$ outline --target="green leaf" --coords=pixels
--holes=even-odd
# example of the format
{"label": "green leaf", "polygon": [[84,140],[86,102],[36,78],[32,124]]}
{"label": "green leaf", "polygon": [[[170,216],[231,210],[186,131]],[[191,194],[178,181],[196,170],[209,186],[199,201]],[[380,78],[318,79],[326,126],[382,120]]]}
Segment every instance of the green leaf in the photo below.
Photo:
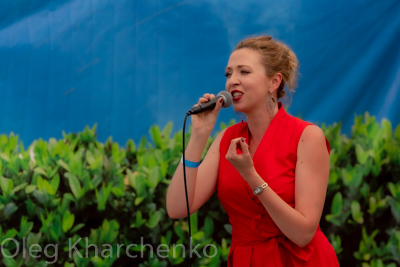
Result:
{"label": "green leaf", "polygon": [[89,164],[92,168],[95,167],[93,168],[97,168],[96,164],[97,162],[92,152],[88,150],[86,152],[86,159]]}
{"label": "green leaf", "polygon": [[61,159],[57,161],[58,165],[59,165],[63,168],[68,172],[70,172],[70,167],[66,164],[68,163],[66,163],[62,160]]}
{"label": "green leaf", "polygon": [[90,259],[85,257],[84,251],[80,251],[80,254],[78,254],[75,250],[72,255],[74,262],[77,266],[78,267],[84,267],[89,266]]}
{"label": "green leaf", "polygon": [[119,224],[114,220],[109,221],[106,219],[104,219],[101,228],[100,236],[98,242],[102,243],[103,242],[110,243],[114,242],[114,241],[118,235]]}
{"label": "green leaf", "polygon": [[54,177],[58,172],[59,168],[58,164],[56,167],[51,170],[51,168],[48,172],[48,173],[47,177],[51,178],[55,178]]}
{"label": "green leaf", "polygon": [[[35,205],[29,197],[25,202],[27,210],[27,214],[31,217],[35,216],[38,209],[36,207],[36,203]],[[40,210],[39,211],[40,213]]]}
{"label": "green leaf", "polygon": [[227,126],[225,122],[221,122],[220,125],[220,129],[223,130],[227,128]]}
{"label": "green leaf", "polygon": [[151,170],[148,181],[150,189],[151,188],[156,188],[159,182],[161,177],[160,176],[160,170],[158,166],[154,166]]}
{"label": "green leaf", "polygon": [[370,192],[370,185],[369,187],[368,183],[363,183],[363,184],[360,189],[361,190],[359,190],[363,197],[366,198],[367,198]]}
{"label": "green leaf", "polygon": [[60,215],[56,215],[51,228],[50,231],[50,235],[54,241],[58,242],[59,240],[62,236],[63,235],[62,230],[62,220]]}
{"label": "green leaf", "polygon": [[106,241],[109,243],[113,243],[115,241],[119,234],[119,230],[120,226],[118,222],[114,219],[110,221],[110,229],[109,234]]}
{"label": "green leaf", "polygon": [[367,161],[369,154],[369,153],[364,151],[364,150],[360,144],[356,144],[356,155],[357,159],[360,164],[365,164],[366,160]]}
{"label": "green leaf", "polygon": [[147,223],[146,222],[146,226],[149,228],[153,228],[156,227],[161,219],[162,214],[161,213],[160,211],[157,211],[155,212],[151,214],[150,213],[150,217]]}
{"label": "green leaf", "polygon": [[173,123],[171,122],[172,121],[168,122],[162,131],[162,137],[166,140],[168,140],[169,139],[172,132],[173,127]]}
{"label": "green leaf", "polygon": [[329,177],[329,185],[333,185],[336,184],[339,179],[339,175],[338,175],[337,171],[335,171],[332,167],[331,170]]}
{"label": "green leaf", "polygon": [[141,197],[136,197],[134,202],[135,206],[137,206],[146,198],[143,196]]}
{"label": "green leaf", "polygon": [[150,127],[150,134],[152,139],[154,143],[156,148],[164,149],[165,148],[163,142],[161,135],[161,131],[158,125],[157,125]]}
{"label": "green leaf", "polygon": [[76,199],[79,199],[83,194],[82,190],[81,185],[77,177],[74,175],[70,173],[65,173],[64,175],[68,180],[70,188],[72,192]]}
{"label": "green leaf", "polygon": [[331,214],[337,215],[341,214],[343,205],[343,198],[341,193],[339,192],[337,192],[333,198],[331,209]]}
{"label": "green leaf", "polygon": [[181,225],[178,224],[174,226],[174,230],[177,235],[181,240],[185,240],[185,237],[184,232]]}
{"label": "green leaf", "polygon": [[110,195],[112,188],[112,184],[107,184],[109,185],[105,186],[104,182],[102,186],[103,191],[104,203],[106,203],[108,199],[108,198]]}
{"label": "green leaf", "polygon": [[327,214],[325,217],[326,221],[330,222],[335,225],[337,226],[341,226],[341,220],[339,219],[340,215],[334,214]]}
{"label": "green leaf", "polygon": [[11,193],[14,194],[24,188],[26,188],[27,184],[25,181],[24,183],[22,183],[12,189]]}
{"label": "green leaf", "polygon": [[119,147],[118,143],[113,143],[112,148],[112,158],[114,162],[120,164],[123,159],[125,156],[125,152],[121,149]]}
{"label": "green leaf", "polygon": [[203,231],[199,231],[195,233],[192,235],[192,236],[194,240],[198,240],[198,241],[204,238],[205,235]]}
{"label": "green leaf", "polygon": [[102,175],[96,174],[92,180],[91,180],[89,188],[92,189],[97,188],[99,186],[103,179],[101,176]]}
{"label": "green leaf", "polygon": [[27,247],[29,247],[33,244],[40,244],[40,240],[42,239],[42,232],[40,232],[36,234],[35,234],[31,232],[31,234],[30,232],[27,238]]}
{"label": "green leaf", "polygon": [[389,190],[393,197],[398,200],[400,201],[400,183],[397,183],[396,185],[391,182],[389,182],[388,185]]}
{"label": "green leaf", "polygon": [[8,217],[18,210],[18,208],[14,202],[9,202],[11,203],[6,204],[4,208],[3,209],[3,213],[5,217]]}
{"label": "green leaf", "polygon": [[127,152],[131,153],[135,152],[136,148],[134,141],[131,139],[129,139],[126,143],[125,148],[126,146]]}
{"label": "green leaf", "polygon": [[341,243],[341,237],[339,235],[335,236],[336,235],[332,234],[329,236],[330,242],[336,253],[336,254],[340,254],[343,250],[342,246],[341,245],[342,241]]}
{"label": "green leaf", "polygon": [[399,143],[400,141],[400,124],[398,125],[396,126],[398,127],[396,127],[394,135],[396,141],[397,140]]}
{"label": "green leaf", "polygon": [[20,239],[21,238],[28,236],[28,235],[31,231],[33,227],[33,222],[28,222],[28,220],[26,216],[22,216],[20,224],[20,231],[18,235]]}
{"label": "green leaf", "polygon": [[69,231],[72,227],[74,223],[75,215],[70,213],[70,211],[68,210],[66,210],[63,215],[62,220],[62,228],[64,232],[65,233]]}
{"label": "green leaf", "polygon": [[[3,261],[5,265],[5,266],[10,267],[15,267],[17,265],[15,259],[12,257],[13,253],[11,253],[8,249],[4,249],[2,257],[3,256],[4,256]],[[5,256],[6,254],[7,256],[7,257]]]}
{"label": "green leaf", "polygon": [[80,224],[74,226],[70,232],[71,234],[76,232],[83,228],[85,225],[84,223],[80,223]]}
{"label": "green leaf", "polygon": [[48,195],[38,190],[34,190],[33,193],[33,195],[37,201],[43,205],[47,205],[46,204],[48,201]]}
{"label": "green leaf", "polygon": [[1,176],[0,177],[0,187],[2,191],[3,191],[5,195],[9,195],[12,191],[14,184],[12,179],[8,179]]}
{"label": "green leaf", "polygon": [[0,243],[9,238],[13,238],[17,236],[18,234],[18,233],[13,227],[12,229],[8,230],[4,235],[0,237],[0,241],[1,241]]}
{"label": "green leaf", "polygon": [[358,223],[361,224],[364,222],[363,213],[362,211],[361,213],[361,207],[359,202],[357,201],[353,201],[351,204],[351,209],[353,220]]}
{"label": "green leaf", "polygon": [[124,196],[124,192],[121,188],[115,187],[113,187],[112,190],[113,194],[117,197],[119,198]]}
{"label": "green leaf", "polygon": [[48,181],[44,179],[40,176],[37,177],[37,182],[38,188],[40,191],[44,191],[50,195],[53,195],[57,192],[55,191],[54,191],[52,187]]}
{"label": "green leaf", "polygon": [[146,222],[146,220],[142,218],[142,213],[139,209],[136,214],[136,227],[138,228]]}
{"label": "green leaf", "polygon": [[34,170],[35,173],[43,175],[45,177],[47,177],[47,172],[40,167],[36,167]]}
{"label": "green leaf", "polygon": [[362,182],[363,174],[363,167],[360,165],[357,164],[353,167],[349,166],[348,165],[346,169],[343,168],[342,171],[343,183],[348,187],[355,189],[353,190],[358,189]]}
{"label": "green leaf", "polygon": [[371,215],[372,214],[376,211],[378,207],[376,198],[373,196],[372,195],[369,199],[369,205],[370,207],[368,211]]}
{"label": "green leaf", "polygon": [[146,188],[145,178],[143,175],[143,174],[136,172],[132,173],[130,169],[127,169],[127,174],[130,185],[134,188],[137,194],[137,198],[142,198],[142,199],[147,195]]}
{"label": "green leaf", "polygon": [[107,188],[103,182],[101,189],[98,192],[97,188],[95,191],[96,197],[98,204],[97,208],[100,212],[101,211],[105,210],[107,201],[112,189],[112,184],[108,184],[107,186]]}
{"label": "green leaf", "polygon": [[30,194],[31,193],[36,189],[37,189],[37,186],[35,185],[28,185],[27,187],[26,185],[25,192],[26,194]]}
{"label": "green leaf", "polygon": [[173,265],[177,265],[183,262],[184,261],[184,257],[182,253],[182,242],[180,242],[175,245],[171,245],[170,248],[168,258],[171,264]]}
{"label": "green leaf", "polygon": [[391,143],[392,141],[392,137],[393,133],[392,132],[392,125],[390,121],[384,118],[383,118],[381,122],[382,126],[383,133],[383,137],[387,143]]}
{"label": "green leaf", "polygon": [[224,224],[224,228],[231,236],[232,234],[232,225],[230,224]]}
{"label": "green leaf", "polygon": [[105,266],[105,263],[103,259],[99,257],[95,257],[97,256],[93,257],[90,259],[91,261],[94,265],[94,266],[98,267],[102,267]]}
{"label": "green leaf", "polygon": [[54,192],[53,195],[57,192],[60,182],[60,178],[58,174],[56,174],[51,180],[50,184],[53,192]]}
{"label": "green leaf", "polygon": [[172,235],[172,231],[170,230],[168,230],[165,237],[164,243],[169,245],[171,242]]}
{"label": "green leaf", "polygon": [[11,161],[10,160],[9,156],[7,154],[3,153],[0,152],[0,158],[7,162]]}
{"label": "green leaf", "polygon": [[65,201],[72,201],[72,202],[76,201],[76,200],[73,195],[69,193],[65,193],[63,196],[63,202],[65,198]]}
{"label": "green leaf", "polygon": [[207,237],[211,237],[212,234],[214,230],[214,224],[213,220],[210,216],[206,216],[204,224],[204,228],[205,236]]}
{"label": "green leaf", "polygon": [[195,212],[194,213],[190,215],[191,227],[192,233],[196,233],[198,230],[198,214],[199,213]]}
{"label": "green leaf", "polygon": [[387,202],[388,202],[391,209],[391,212],[394,218],[396,219],[397,223],[400,223],[400,202],[396,201],[393,197],[387,196]]}
{"label": "green leaf", "polygon": [[142,137],[139,142],[138,149],[138,153],[143,153],[146,149],[146,145],[147,141],[146,136],[142,136]]}

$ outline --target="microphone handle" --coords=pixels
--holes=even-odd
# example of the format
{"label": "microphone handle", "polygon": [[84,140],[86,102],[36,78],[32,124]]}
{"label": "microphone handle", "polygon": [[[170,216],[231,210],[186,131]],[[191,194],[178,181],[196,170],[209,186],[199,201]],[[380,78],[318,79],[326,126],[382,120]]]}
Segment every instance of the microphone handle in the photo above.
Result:
{"label": "microphone handle", "polygon": [[216,106],[216,102],[222,97],[221,95],[217,95],[217,96],[213,98],[213,99],[208,102],[198,105],[192,108],[188,113],[188,115],[191,115],[200,113],[206,110],[212,109]]}

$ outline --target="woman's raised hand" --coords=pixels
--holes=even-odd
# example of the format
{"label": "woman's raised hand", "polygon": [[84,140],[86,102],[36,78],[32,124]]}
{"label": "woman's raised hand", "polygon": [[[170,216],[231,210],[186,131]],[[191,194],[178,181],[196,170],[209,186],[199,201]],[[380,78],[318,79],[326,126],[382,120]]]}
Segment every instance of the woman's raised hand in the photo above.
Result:
{"label": "woman's raised hand", "polygon": [[[223,100],[221,97],[217,102],[214,109],[202,112],[191,116],[193,131],[202,132],[209,134],[210,134],[215,124],[219,110],[220,110],[223,104]],[[204,97],[199,98],[198,105],[205,103],[206,103],[215,97],[215,96],[216,95],[207,93],[202,96]]]}

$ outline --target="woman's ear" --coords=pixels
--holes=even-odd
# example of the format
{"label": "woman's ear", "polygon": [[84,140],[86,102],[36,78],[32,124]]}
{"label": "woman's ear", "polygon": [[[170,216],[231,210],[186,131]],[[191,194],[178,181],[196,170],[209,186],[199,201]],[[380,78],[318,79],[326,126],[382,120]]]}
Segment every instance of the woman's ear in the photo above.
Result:
{"label": "woman's ear", "polygon": [[272,78],[271,80],[272,84],[272,88],[273,92],[277,90],[279,87],[282,81],[282,74],[280,73],[276,73]]}

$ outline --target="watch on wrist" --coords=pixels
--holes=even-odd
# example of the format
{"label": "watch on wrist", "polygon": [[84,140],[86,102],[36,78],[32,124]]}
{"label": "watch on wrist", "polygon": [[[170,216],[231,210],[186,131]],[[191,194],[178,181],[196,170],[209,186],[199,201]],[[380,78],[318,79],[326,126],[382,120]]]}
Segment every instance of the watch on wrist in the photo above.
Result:
{"label": "watch on wrist", "polygon": [[259,193],[263,192],[264,189],[268,187],[268,184],[266,183],[263,184],[257,187],[253,190],[253,194],[256,195],[261,194]]}

